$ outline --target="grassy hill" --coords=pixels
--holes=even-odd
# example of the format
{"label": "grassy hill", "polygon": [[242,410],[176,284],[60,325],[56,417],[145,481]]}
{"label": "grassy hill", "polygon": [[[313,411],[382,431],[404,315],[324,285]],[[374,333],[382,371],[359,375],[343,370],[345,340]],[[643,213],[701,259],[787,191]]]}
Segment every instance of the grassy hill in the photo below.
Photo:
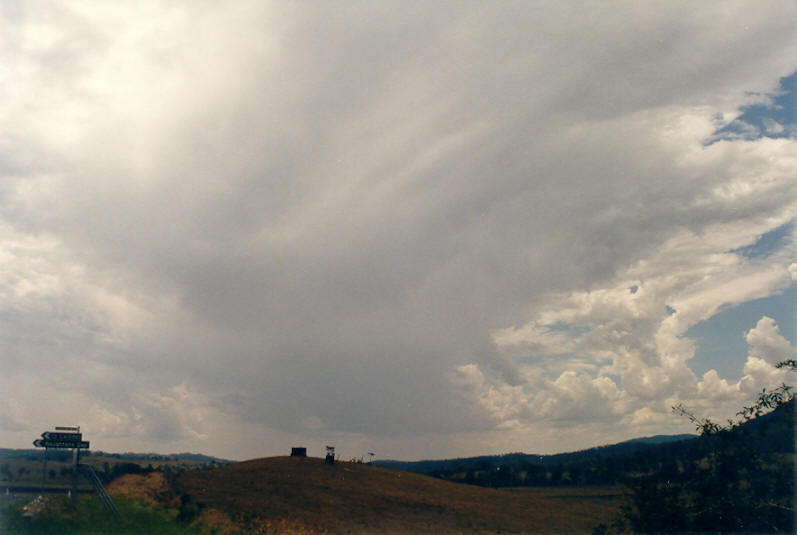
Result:
{"label": "grassy hill", "polygon": [[622,498],[616,490],[575,489],[570,494],[537,492],[525,490],[497,490],[457,484],[413,473],[364,464],[340,462],[330,466],[317,458],[276,457],[243,462],[208,470],[187,472],[179,475],[175,483],[181,504],[181,517],[194,520],[195,525],[218,523],[222,526],[235,526],[257,532],[340,533],[477,533],[481,532],[548,533],[588,533],[600,523],[608,524],[618,516]]}

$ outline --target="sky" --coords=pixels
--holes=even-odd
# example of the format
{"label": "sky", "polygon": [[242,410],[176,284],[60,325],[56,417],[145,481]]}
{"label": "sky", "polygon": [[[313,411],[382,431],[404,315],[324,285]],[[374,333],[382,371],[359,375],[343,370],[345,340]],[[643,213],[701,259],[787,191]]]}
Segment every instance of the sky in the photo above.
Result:
{"label": "sky", "polygon": [[237,460],[287,454],[296,445],[319,457],[328,443],[345,459],[366,456],[410,460],[514,452],[557,453],[649,435],[695,431],[671,406],[681,402],[701,416],[727,419],[761,391],[791,380],[772,364],[794,356],[797,261],[794,218],[797,211],[797,34],[797,4],[791,1],[651,2],[383,2],[147,1],[135,2],[7,0],[0,4],[0,392],[0,446],[23,448],[53,426],[79,425],[93,449],[108,451],[199,452]]}

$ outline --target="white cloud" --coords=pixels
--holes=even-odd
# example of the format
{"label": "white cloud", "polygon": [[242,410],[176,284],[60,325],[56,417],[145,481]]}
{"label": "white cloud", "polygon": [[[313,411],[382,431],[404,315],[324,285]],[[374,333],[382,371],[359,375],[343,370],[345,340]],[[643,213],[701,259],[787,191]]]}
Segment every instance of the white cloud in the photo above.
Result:
{"label": "white cloud", "polygon": [[578,421],[587,420],[606,419],[612,416],[613,406],[619,395],[616,385],[612,380],[606,377],[592,378],[586,375],[569,370],[564,372],[554,381],[550,384],[550,388],[541,392],[535,396],[532,410],[539,417],[555,421],[560,420]]}
{"label": "white cloud", "polygon": [[738,385],[729,384],[727,380],[720,378],[716,370],[712,369],[705,373],[702,379],[698,384],[698,392],[700,397],[722,401],[732,400],[735,401],[738,399],[738,394],[739,390]]}
{"label": "white cloud", "polygon": [[769,363],[759,358],[750,355],[744,365],[744,374],[742,378],[739,382],[739,387],[743,392],[749,396],[757,395],[764,388],[771,390],[783,383],[786,377],[786,371],[781,369],[776,369]]}
{"label": "white cloud", "polygon": [[745,338],[750,347],[750,357],[761,359],[772,365],[792,357],[793,352],[791,343],[780,334],[779,329],[774,320],[765,316],[760,319],[755,328],[749,330],[746,334]]}

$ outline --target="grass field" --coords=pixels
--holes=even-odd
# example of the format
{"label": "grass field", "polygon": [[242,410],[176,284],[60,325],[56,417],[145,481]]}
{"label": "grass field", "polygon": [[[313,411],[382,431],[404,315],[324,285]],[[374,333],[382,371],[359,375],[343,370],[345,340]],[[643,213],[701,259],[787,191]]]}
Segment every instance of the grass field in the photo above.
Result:
{"label": "grass field", "polygon": [[448,482],[412,473],[356,463],[338,463],[329,466],[319,459],[279,457],[243,462],[213,470],[188,472],[181,475],[178,482],[184,499],[199,516],[210,510],[221,513],[236,525],[265,532],[278,532],[283,528],[305,533],[386,533],[589,533],[600,524],[608,525],[618,517],[623,500],[622,492],[617,488],[491,489]]}
{"label": "grass field", "polygon": [[159,472],[144,475],[126,474],[107,486],[122,514],[120,518],[109,513],[93,495],[81,496],[77,513],[69,511],[65,496],[49,497],[47,511],[33,517],[24,516],[20,503],[5,507],[0,515],[0,533],[11,535],[53,534],[207,534],[226,535],[256,533],[347,533],[351,534],[470,533],[589,533],[600,524],[609,525],[618,517],[624,500],[622,489],[615,487],[566,487],[491,489],[454,483],[408,472],[356,463],[339,462],[334,465],[325,464],[322,459],[278,457],[243,462],[208,470],[188,471],[171,480]]}

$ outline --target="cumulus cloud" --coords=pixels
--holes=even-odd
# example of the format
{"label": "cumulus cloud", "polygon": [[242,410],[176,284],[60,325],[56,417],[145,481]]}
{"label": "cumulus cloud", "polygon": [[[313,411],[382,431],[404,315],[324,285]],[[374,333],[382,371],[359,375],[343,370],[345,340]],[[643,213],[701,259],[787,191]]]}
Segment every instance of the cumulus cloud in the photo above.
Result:
{"label": "cumulus cloud", "polygon": [[[772,365],[793,355],[791,343],[780,334],[774,320],[765,316],[744,336],[750,349],[741,378],[722,378],[712,369],[698,379],[688,365],[695,353],[695,341],[685,336],[690,327],[725,309],[786,290],[792,284],[788,260],[793,253],[792,244],[765,260],[741,258],[729,245],[759,239],[761,227],[751,222],[744,231],[735,223],[710,226],[700,236],[685,230],[619,274],[611,284],[593,290],[551,296],[550,304],[538,310],[533,320],[524,325],[493,330],[494,341],[501,350],[525,363],[520,370],[529,378],[526,396],[520,400],[505,395],[495,379],[472,396],[501,420],[508,414],[534,414],[526,423],[530,427],[542,416],[550,426],[560,415],[579,414],[606,422],[624,422],[636,426],[664,424],[673,404],[685,402],[716,414],[730,415],[763,388],[773,388],[785,380],[786,374]],[[786,217],[792,217],[791,201],[785,203]],[[759,223],[770,229],[771,219]],[[587,370],[587,374],[577,374],[574,369]],[[520,407],[503,406],[516,402]]]}
{"label": "cumulus cloud", "polygon": [[[242,1],[219,5],[190,2],[118,4],[40,2],[6,5],[0,15],[0,174],[0,289],[2,390],[22,400],[12,415],[37,427],[84,418],[112,445],[160,439],[163,444],[254,456],[289,439],[321,443],[331,435],[351,444],[403,445],[396,457],[447,455],[493,444],[487,433],[501,425],[520,443],[532,422],[557,422],[547,444],[582,446],[591,438],[609,440],[600,425],[619,435],[662,420],[670,402],[732,387],[736,378],[696,377],[688,365],[695,349],[687,328],[729,307],[781,292],[794,282],[793,239],[767,258],[750,259],[733,252],[795,218],[794,138],[724,138],[708,142],[745,104],[762,101],[797,64],[790,4],[636,5],[535,6],[524,3],[285,4]],[[755,359],[771,358],[782,347],[765,323],[747,333]],[[234,434],[253,439],[250,446],[235,445]],[[63,402],[35,407],[41,397]]]}
{"label": "cumulus cloud", "polygon": [[772,365],[792,357],[792,344],[780,334],[778,327],[773,319],[765,316],[761,318],[755,327],[747,332],[745,338],[750,347],[750,356],[753,358],[758,358]]}

